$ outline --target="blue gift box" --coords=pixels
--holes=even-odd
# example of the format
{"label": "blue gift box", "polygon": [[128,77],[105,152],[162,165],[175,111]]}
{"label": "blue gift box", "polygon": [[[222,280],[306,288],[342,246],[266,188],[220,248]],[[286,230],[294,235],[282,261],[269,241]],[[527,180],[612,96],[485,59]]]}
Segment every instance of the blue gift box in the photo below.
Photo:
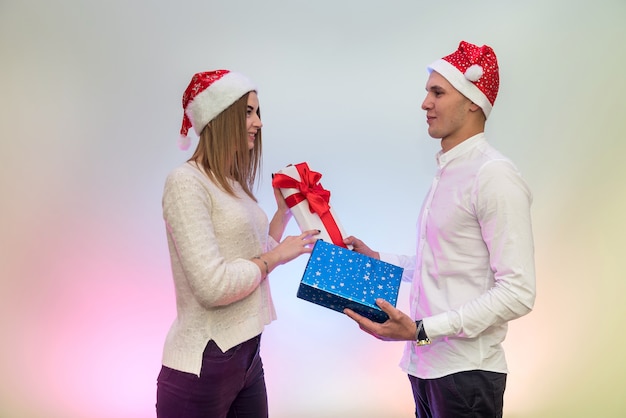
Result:
{"label": "blue gift box", "polygon": [[396,306],[403,268],[352,251],[321,240],[317,240],[309,259],[297,293],[298,298],[314,303],[342,313],[344,308],[349,308],[363,316],[377,322],[385,322],[389,317],[375,303],[376,298],[382,298]]}

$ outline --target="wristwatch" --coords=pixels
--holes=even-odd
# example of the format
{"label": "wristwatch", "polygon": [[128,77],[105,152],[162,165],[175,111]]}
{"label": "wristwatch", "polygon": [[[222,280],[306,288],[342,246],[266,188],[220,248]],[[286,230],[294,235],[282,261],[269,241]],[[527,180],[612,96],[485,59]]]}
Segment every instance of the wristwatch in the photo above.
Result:
{"label": "wristwatch", "polygon": [[423,326],[423,321],[421,320],[417,320],[416,322],[415,320],[416,326],[416,331],[415,344],[418,346],[422,346],[431,344],[431,340],[427,336]]}

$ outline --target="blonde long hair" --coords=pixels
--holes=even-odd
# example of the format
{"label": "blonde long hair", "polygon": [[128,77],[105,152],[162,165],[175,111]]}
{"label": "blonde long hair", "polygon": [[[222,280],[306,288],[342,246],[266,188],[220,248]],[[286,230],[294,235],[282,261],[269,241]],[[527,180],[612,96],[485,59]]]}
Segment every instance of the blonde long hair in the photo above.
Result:
{"label": "blonde long hair", "polygon": [[[252,192],[257,176],[261,169],[262,144],[261,129],[258,130],[254,148],[250,150],[248,144],[246,118],[248,106],[248,97],[250,93],[247,93],[219,114],[205,126],[200,135],[198,146],[189,160],[194,162],[223,190],[232,196],[236,195],[231,183],[232,180],[238,182],[246,194],[255,201],[258,201]],[[260,108],[256,112],[260,119]]]}

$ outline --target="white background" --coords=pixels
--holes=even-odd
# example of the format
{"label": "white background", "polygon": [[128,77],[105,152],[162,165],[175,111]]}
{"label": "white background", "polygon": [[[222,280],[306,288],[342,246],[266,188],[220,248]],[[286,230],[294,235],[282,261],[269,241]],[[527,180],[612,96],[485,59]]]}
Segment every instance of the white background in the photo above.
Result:
{"label": "white background", "polygon": [[[412,253],[418,209],[431,181],[438,142],[428,137],[422,104],[427,64],[455,50],[460,40],[493,46],[501,66],[501,90],[487,126],[489,141],[516,162],[533,190],[538,290],[537,306],[531,314],[511,324],[506,346],[510,369],[505,405],[506,417],[617,417],[626,414],[623,318],[625,314],[623,258],[626,208],[624,150],[626,5],[622,0],[576,1],[326,1],[158,1],[0,0],[0,372],[0,417],[117,418],[154,417],[155,390],[163,340],[176,311],[160,203],[165,174],[191,155],[175,147],[182,118],[181,96],[193,73],[223,67],[245,73],[258,84],[263,121],[264,167],[257,195],[270,217],[274,207],[269,174],[291,163],[308,162],[332,193],[331,203],[345,229],[380,251]],[[271,278],[279,319],[265,330],[263,349],[271,412],[274,418],[341,417],[413,417],[413,401],[407,377],[397,367],[403,344],[380,342],[363,333],[345,316],[296,299],[295,292],[307,259],[303,257],[274,271]],[[402,286],[399,307],[406,307],[408,288]],[[287,232],[298,233],[294,221]]]}

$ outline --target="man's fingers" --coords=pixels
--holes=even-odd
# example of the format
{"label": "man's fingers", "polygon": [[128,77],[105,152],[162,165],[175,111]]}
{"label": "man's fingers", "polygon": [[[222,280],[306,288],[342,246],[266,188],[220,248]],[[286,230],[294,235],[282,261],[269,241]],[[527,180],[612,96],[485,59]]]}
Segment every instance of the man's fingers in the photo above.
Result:
{"label": "man's fingers", "polygon": [[348,308],[345,308],[343,312],[352,319],[358,323],[361,328],[362,329],[367,331],[371,333],[372,328],[375,323],[367,318],[361,315]]}
{"label": "man's fingers", "polygon": [[343,312],[348,316],[359,324],[360,324],[365,320],[367,320],[368,319],[360,315],[352,310],[348,308],[345,308]]}
{"label": "man's fingers", "polygon": [[360,317],[361,316],[355,313],[355,312],[348,308],[344,308],[343,312],[352,319],[358,322],[358,317]]}
{"label": "man's fingers", "polygon": [[381,338],[376,334],[370,330],[366,328],[362,327],[364,326],[359,326],[362,331],[366,332],[366,333],[375,337],[379,339]]}
{"label": "man's fingers", "polygon": [[378,339],[383,340],[387,340],[380,335],[382,325],[378,323],[372,321],[365,317],[360,315],[348,308],[345,308],[343,312],[352,319],[358,324],[360,329],[365,332],[373,336]]}
{"label": "man's fingers", "polygon": [[381,309],[391,317],[391,314],[398,310],[392,305],[392,304],[385,300],[381,298],[380,298],[376,300],[376,303]]}

